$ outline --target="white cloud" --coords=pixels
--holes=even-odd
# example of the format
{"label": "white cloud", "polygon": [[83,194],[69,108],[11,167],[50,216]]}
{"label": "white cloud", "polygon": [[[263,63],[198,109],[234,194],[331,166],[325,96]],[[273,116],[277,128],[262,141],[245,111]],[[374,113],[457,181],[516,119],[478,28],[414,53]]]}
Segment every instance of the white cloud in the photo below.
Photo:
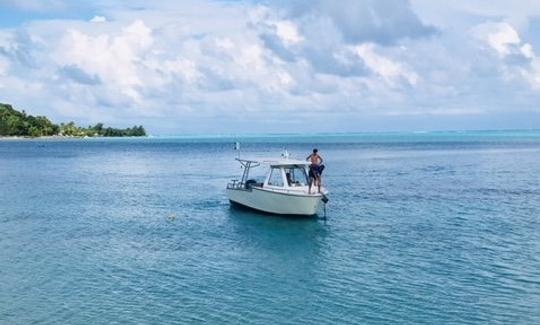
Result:
{"label": "white cloud", "polygon": [[4,78],[6,75],[9,67],[9,63],[6,59],[1,56],[0,57],[0,88],[3,88],[4,86]]}
{"label": "white cloud", "polygon": [[516,31],[507,24],[500,25],[498,30],[488,36],[488,41],[491,46],[498,51],[499,55],[504,56],[511,54],[510,46],[521,43],[519,36]]}
{"label": "white cloud", "polygon": [[90,22],[97,23],[102,23],[107,21],[106,17],[102,16],[94,16],[90,21]]}
{"label": "white cloud", "polygon": [[505,22],[500,23],[486,23],[475,27],[474,31],[478,37],[482,39],[490,45],[502,57],[510,55],[514,50],[516,45],[520,44],[521,40],[517,31],[512,26]]}
{"label": "white cloud", "polygon": [[0,56],[0,76],[4,76],[7,72],[9,66],[9,62],[4,58]]}
{"label": "white cloud", "polygon": [[355,53],[365,62],[366,66],[390,84],[393,85],[400,79],[406,80],[411,85],[415,85],[418,80],[418,75],[414,72],[410,71],[399,63],[376,53],[374,48],[375,46],[371,42],[354,47]]}
{"label": "white cloud", "polygon": [[509,80],[523,79],[528,82],[533,89],[540,90],[540,57],[537,56],[531,44],[522,41],[518,32],[515,28],[508,23],[503,22],[501,23],[486,23],[479,26],[475,27],[474,31],[479,38],[490,46],[498,55],[501,60],[500,68]]}
{"label": "white cloud", "polygon": [[304,39],[299,33],[297,26],[293,23],[289,21],[275,21],[276,31],[277,35],[287,44],[295,44],[300,42],[304,40]]}
{"label": "white cloud", "polygon": [[520,49],[521,53],[527,58],[529,59],[533,59],[535,56],[533,48],[529,43],[522,45]]}
{"label": "white cloud", "polygon": [[113,36],[106,34],[102,34],[94,36],[75,30],[69,30],[61,41],[52,59],[57,60],[57,65],[74,65],[90,75],[96,75],[101,80],[108,84],[111,88],[119,88],[120,93],[140,102],[141,99],[136,87],[144,85],[144,79],[140,65],[141,56],[149,49],[153,41],[151,29],[140,20],[132,23],[126,27],[122,28],[118,34]]}

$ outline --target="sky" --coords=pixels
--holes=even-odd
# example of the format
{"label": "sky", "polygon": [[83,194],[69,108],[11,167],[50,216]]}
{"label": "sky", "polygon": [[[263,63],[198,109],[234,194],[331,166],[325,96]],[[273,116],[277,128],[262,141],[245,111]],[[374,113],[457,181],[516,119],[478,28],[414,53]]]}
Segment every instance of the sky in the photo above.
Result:
{"label": "sky", "polygon": [[45,115],[57,122],[75,121],[83,126],[100,122],[119,127],[143,124],[154,135],[208,134],[400,131],[540,128],[540,0],[339,0],[277,0],[257,1],[207,0],[163,1],[47,0],[0,0],[0,102],[9,103],[34,115]]}

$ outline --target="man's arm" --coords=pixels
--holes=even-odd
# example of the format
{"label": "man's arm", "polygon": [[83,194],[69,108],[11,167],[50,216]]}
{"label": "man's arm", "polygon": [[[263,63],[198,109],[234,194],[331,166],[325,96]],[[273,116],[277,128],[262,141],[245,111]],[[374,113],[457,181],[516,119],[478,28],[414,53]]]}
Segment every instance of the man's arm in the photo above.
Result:
{"label": "man's arm", "polygon": [[306,159],[307,160],[309,160],[312,156],[312,154],[311,154],[307,156]]}
{"label": "man's arm", "polygon": [[323,159],[320,155],[318,156],[320,160],[320,164],[323,164]]}

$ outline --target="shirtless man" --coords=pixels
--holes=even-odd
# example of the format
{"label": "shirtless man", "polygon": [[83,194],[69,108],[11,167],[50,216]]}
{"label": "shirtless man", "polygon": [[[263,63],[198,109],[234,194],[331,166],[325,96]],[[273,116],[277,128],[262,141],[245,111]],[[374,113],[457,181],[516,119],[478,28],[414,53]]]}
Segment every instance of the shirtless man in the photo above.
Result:
{"label": "shirtless man", "polygon": [[320,194],[321,182],[321,173],[324,166],[322,165],[323,161],[322,157],[318,154],[318,150],[317,149],[313,149],[313,153],[309,155],[306,159],[311,161],[311,163],[309,171],[309,186],[308,193],[311,194],[311,188],[314,181],[318,187],[318,191]]}

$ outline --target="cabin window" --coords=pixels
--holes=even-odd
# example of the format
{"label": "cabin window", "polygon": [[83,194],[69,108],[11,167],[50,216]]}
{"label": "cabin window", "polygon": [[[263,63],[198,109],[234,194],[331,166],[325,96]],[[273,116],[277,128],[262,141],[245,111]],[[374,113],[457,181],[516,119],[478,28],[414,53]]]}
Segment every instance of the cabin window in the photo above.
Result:
{"label": "cabin window", "polygon": [[299,166],[295,166],[293,167],[287,168],[285,169],[286,177],[288,184],[289,187],[302,186],[306,185],[308,182],[307,174],[306,173],[305,168]]}
{"label": "cabin window", "polygon": [[270,176],[269,177],[268,181],[268,185],[273,186],[279,187],[283,187],[284,186],[282,177],[281,170],[280,168],[271,168]]}

